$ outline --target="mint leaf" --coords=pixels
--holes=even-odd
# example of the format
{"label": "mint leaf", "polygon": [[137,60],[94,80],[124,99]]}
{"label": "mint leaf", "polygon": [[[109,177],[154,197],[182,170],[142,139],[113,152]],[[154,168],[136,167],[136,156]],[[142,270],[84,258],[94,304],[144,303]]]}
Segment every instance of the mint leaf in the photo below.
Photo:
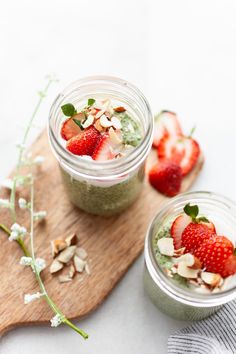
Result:
{"label": "mint leaf", "polygon": [[193,221],[196,221],[196,218],[199,212],[199,209],[197,205],[192,205],[191,207],[190,203],[189,203],[185,205],[184,210],[185,214],[186,214],[191,217]]}
{"label": "mint leaf", "polygon": [[80,127],[81,130],[85,130],[84,129],[80,120],[76,119],[73,119],[73,120],[75,123],[76,124]]}
{"label": "mint leaf", "polygon": [[64,115],[70,117],[76,114],[77,112],[74,106],[72,105],[74,104],[69,103],[67,104],[66,104],[62,106],[61,107],[62,111]]}
{"label": "mint leaf", "polygon": [[91,106],[95,103],[95,99],[91,98],[88,99],[88,104],[86,104],[90,107]]}

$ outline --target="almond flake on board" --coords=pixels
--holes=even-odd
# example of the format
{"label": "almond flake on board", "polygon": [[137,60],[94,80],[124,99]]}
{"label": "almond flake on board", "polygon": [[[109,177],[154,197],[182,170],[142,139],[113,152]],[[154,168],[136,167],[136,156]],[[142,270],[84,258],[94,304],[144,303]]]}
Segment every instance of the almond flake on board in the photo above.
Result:
{"label": "almond flake on board", "polygon": [[76,233],[72,234],[65,239],[65,242],[67,243],[67,247],[68,246],[76,245],[78,243],[78,239],[76,234],[74,234]]}
{"label": "almond flake on board", "polygon": [[68,263],[73,257],[75,253],[76,247],[77,246],[70,246],[68,247],[60,253],[58,257],[57,256],[57,260],[63,263]]}
{"label": "almond flake on board", "polygon": [[75,274],[76,270],[75,272],[75,268],[73,264],[71,264],[69,268],[68,276],[71,278],[73,278]]}
{"label": "almond flake on board", "polygon": [[88,255],[85,249],[81,247],[77,247],[76,250],[76,252],[75,252],[78,257],[83,260],[84,260],[86,259]]}
{"label": "almond flake on board", "polygon": [[68,282],[72,281],[72,278],[68,275],[60,275],[58,278],[59,282],[62,283]]}
{"label": "almond flake on board", "polygon": [[86,262],[85,266],[85,270],[88,275],[92,274],[91,273],[91,271],[89,266],[87,262]]}
{"label": "almond flake on board", "polygon": [[85,267],[86,263],[87,262],[83,260],[76,255],[75,255],[73,259],[74,261],[75,268],[77,272],[82,273]]}
{"label": "almond flake on board", "polygon": [[58,239],[51,241],[51,250],[53,258],[61,251],[65,249],[67,247],[67,243],[64,240]]}
{"label": "almond flake on board", "polygon": [[50,273],[52,274],[57,272],[63,268],[63,264],[56,259],[55,258],[51,264],[50,269]]}

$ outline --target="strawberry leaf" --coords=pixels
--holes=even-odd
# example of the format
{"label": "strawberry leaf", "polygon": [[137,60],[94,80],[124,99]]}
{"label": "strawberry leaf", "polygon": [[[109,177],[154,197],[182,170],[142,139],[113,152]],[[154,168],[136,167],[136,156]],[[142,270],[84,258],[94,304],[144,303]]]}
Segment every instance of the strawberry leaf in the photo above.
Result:
{"label": "strawberry leaf", "polygon": [[189,203],[185,205],[184,210],[185,214],[186,214],[191,217],[194,222],[196,222],[196,219],[199,212],[199,209],[197,205],[190,205],[190,203]]}
{"label": "strawberry leaf", "polygon": [[76,114],[77,112],[74,106],[72,105],[74,104],[69,103],[67,104],[66,104],[62,106],[61,107],[62,111],[64,115],[70,117]]}
{"label": "strawberry leaf", "polygon": [[202,216],[198,218],[195,220],[199,223],[202,222],[209,223],[209,221],[206,217]]}

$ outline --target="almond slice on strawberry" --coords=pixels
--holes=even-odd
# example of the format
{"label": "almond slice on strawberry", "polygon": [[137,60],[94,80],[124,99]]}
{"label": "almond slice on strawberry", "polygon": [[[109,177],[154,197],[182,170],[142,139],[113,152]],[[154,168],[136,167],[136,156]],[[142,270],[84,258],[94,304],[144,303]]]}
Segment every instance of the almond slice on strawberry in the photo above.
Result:
{"label": "almond slice on strawberry", "polygon": [[171,228],[170,232],[174,242],[174,246],[176,250],[181,248],[182,246],[182,234],[187,225],[191,223],[191,217],[185,214],[181,214],[175,219],[171,227]]}
{"label": "almond slice on strawberry", "polygon": [[116,155],[114,151],[113,150],[114,144],[113,144],[111,139],[109,133],[107,133],[103,135],[100,141],[96,147],[92,155],[92,158],[97,161],[104,161],[113,159]]}
{"label": "almond slice on strawberry", "polygon": [[164,136],[169,136],[176,137],[183,134],[182,131],[179,121],[176,114],[172,112],[168,111],[161,111],[154,119],[154,134],[153,147],[157,148],[161,140]]}
{"label": "almond slice on strawberry", "polygon": [[182,172],[183,176],[184,176],[191,172],[197,162],[200,155],[200,148],[198,143],[193,138],[189,137],[181,136],[177,137],[169,136],[164,136],[161,140],[158,146],[157,152],[160,160],[169,160],[176,163],[180,165]]}
{"label": "almond slice on strawberry", "polygon": [[82,131],[78,124],[75,123],[74,119],[82,122],[85,118],[85,117],[84,113],[81,112],[67,119],[66,119],[62,125],[61,130],[61,137],[67,141],[73,137],[81,133]]}

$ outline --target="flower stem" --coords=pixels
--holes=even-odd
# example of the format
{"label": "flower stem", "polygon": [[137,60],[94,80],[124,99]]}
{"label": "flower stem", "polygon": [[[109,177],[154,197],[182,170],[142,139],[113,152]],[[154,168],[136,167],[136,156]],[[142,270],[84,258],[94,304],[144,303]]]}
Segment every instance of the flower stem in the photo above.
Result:
{"label": "flower stem", "polygon": [[[25,256],[28,257],[30,256],[30,253],[27,248],[22,239],[18,239],[16,240],[19,245],[21,248]],[[0,224],[0,229],[2,229],[9,237],[11,233],[11,232],[4,224]]]}

